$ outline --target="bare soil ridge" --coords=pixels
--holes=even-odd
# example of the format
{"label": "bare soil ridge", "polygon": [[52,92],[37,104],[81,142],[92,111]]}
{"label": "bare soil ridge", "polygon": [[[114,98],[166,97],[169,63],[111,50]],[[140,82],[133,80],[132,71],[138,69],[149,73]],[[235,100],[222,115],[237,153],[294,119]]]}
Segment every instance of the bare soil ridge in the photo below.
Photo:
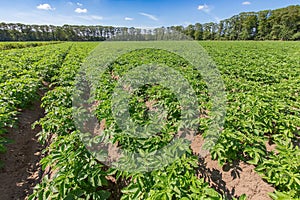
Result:
{"label": "bare soil ridge", "polygon": [[[229,199],[243,195],[241,194],[246,194],[248,200],[272,200],[267,193],[274,192],[274,188],[263,180],[254,170],[255,167],[246,163],[238,161],[230,165],[220,166],[217,161],[211,159],[210,155],[203,158],[199,156],[199,163],[198,176],[205,179],[206,182],[209,182],[210,186],[214,188],[219,192],[225,195]],[[199,155],[203,143],[203,139],[200,134],[194,138],[194,140],[191,145],[193,152],[197,155]]]}
{"label": "bare soil ridge", "polygon": [[32,193],[34,186],[38,183],[41,176],[41,171],[39,163],[41,156],[42,147],[38,141],[36,135],[41,129],[38,125],[33,131],[32,124],[37,120],[44,116],[44,110],[40,106],[41,102],[36,100],[30,108],[22,110],[18,116],[17,127],[13,128],[8,128],[8,132],[5,136],[15,141],[11,144],[7,145],[7,152],[3,154],[0,154],[0,158],[4,163],[4,168],[0,169],[0,200],[9,200],[26,199],[26,197]]}

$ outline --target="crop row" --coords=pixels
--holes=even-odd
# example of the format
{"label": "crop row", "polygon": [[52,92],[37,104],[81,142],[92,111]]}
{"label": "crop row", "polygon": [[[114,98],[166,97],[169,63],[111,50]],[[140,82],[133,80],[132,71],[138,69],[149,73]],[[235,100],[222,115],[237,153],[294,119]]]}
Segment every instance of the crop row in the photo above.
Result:
{"label": "crop row", "polygon": [[[219,139],[211,152],[213,158],[218,160],[221,165],[239,160],[255,165],[257,170],[265,180],[276,187],[277,191],[270,196],[275,199],[293,199],[300,198],[300,164],[299,139],[300,119],[299,84],[300,76],[298,43],[264,42],[201,42],[202,46],[206,49],[217,65],[225,85],[227,98],[225,123]],[[206,184],[203,179],[199,179],[195,176],[198,165],[198,160],[189,149],[168,166],[149,172],[129,172],[112,167],[96,159],[87,149],[80,137],[81,133],[76,127],[74,121],[73,97],[75,82],[74,78],[80,69],[94,75],[98,72],[96,68],[79,68],[94,47],[96,43],[75,43],[59,69],[51,72],[50,80],[55,88],[45,94],[42,105],[45,109],[47,115],[38,122],[43,127],[38,137],[42,143],[50,140],[51,144],[45,151],[46,157],[41,161],[43,169],[50,168],[51,174],[44,177],[42,182],[37,186],[31,199],[162,199],[221,199],[226,198]],[[109,135],[113,142],[130,152],[138,151],[144,154],[157,150],[171,141],[178,127],[180,118],[180,111],[179,101],[170,90],[159,85],[146,85],[133,92],[129,102],[129,110],[132,120],[137,124],[144,126],[149,124],[150,115],[143,111],[147,110],[158,110],[163,107],[167,112],[166,118],[167,122],[161,131],[148,138],[137,138],[132,136],[134,131],[124,133],[113,117],[112,108],[112,94],[118,83],[119,78],[128,73],[132,69],[137,66],[159,62],[169,66],[182,73],[193,87],[198,99],[198,109],[204,116],[210,114],[211,104],[208,92],[202,77],[189,62],[178,56],[163,50],[144,49],[126,53],[108,65],[97,83],[94,95],[98,103],[94,113],[100,122],[105,121],[105,135]],[[198,132],[205,134],[210,123],[209,117],[199,118]],[[268,144],[276,144],[276,149],[271,151],[266,148]],[[111,43],[111,52],[119,44]],[[124,159],[124,163],[132,161]],[[101,67],[95,63],[94,67]],[[246,198],[242,195],[240,199]]]}
{"label": "crop row", "polygon": [[[212,42],[202,42],[201,44],[210,54],[214,59],[218,66],[226,86],[227,98],[227,115],[223,132],[217,145],[212,153],[213,157],[218,159],[221,164],[237,159],[246,161],[257,166],[256,169],[266,181],[274,185],[278,191],[271,196],[275,199],[280,198],[286,199],[293,198],[300,198],[300,153],[299,149],[300,139],[300,70],[299,51],[300,47],[299,43],[265,42],[238,42],[230,43],[220,42],[216,43]],[[267,150],[266,145],[276,145],[276,150]]]}
{"label": "crop row", "polygon": [[[20,50],[16,50],[0,51],[0,66],[1,64],[0,76],[0,135],[6,132],[5,127],[10,127],[14,126],[17,119],[17,114],[19,110],[24,108],[38,98],[38,89],[42,87],[42,83],[51,82],[51,78],[56,74],[54,72],[58,70],[64,59],[71,47],[71,44],[61,44],[32,48],[28,48]],[[4,145],[10,141],[0,136],[0,152],[5,152],[6,149]]]}
{"label": "crop row", "polygon": [[[34,193],[29,199],[223,199],[224,197],[213,189],[202,179],[197,179],[196,170],[198,166],[198,160],[189,149],[168,166],[148,172],[121,170],[99,161],[88,150],[82,141],[80,135],[80,130],[76,129],[73,116],[75,111],[72,104],[74,88],[74,77],[65,74],[77,74],[82,60],[76,64],[69,65],[67,61],[71,61],[78,56],[84,58],[88,52],[86,47],[68,55],[65,63],[61,69],[62,73],[56,77],[57,87],[47,93],[43,99],[43,105],[47,115],[38,122],[42,127],[42,131],[39,135],[41,142],[52,141],[46,152],[47,156],[41,160],[44,169],[51,168],[52,173],[44,177],[42,181],[35,189]],[[143,111],[145,103],[155,102],[153,106],[161,106],[167,109],[168,115],[168,122],[162,132],[145,139],[137,139],[121,132],[112,118],[110,105],[111,93],[117,81],[117,77],[122,75],[135,66],[146,64],[156,61],[170,65],[185,74],[185,78],[192,82],[199,100],[199,109],[204,110],[206,106],[209,107],[207,100],[206,88],[199,73],[185,60],[167,51],[150,49],[145,49],[127,53],[118,58],[108,66],[96,88],[95,97],[101,102],[96,109],[96,115],[99,120],[106,119],[107,134],[115,134],[114,139],[125,149],[132,151],[140,150],[145,153],[158,149],[169,142],[174,136],[174,131],[179,125],[178,121],[180,117],[178,102],[169,90],[158,85],[143,87],[135,93],[130,102],[130,112],[135,122],[142,124],[147,122],[148,118]],[[205,130],[208,123],[208,119],[203,119],[203,124],[199,129]],[[83,68],[83,71],[90,71],[94,75],[98,70],[94,68]],[[113,53],[113,46],[118,47],[117,42],[110,48]],[[97,67],[104,67],[92,62]],[[171,149],[170,155],[175,151]],[[239,199],[245,199],[242,195]]]}
{"label": "crop row", "polygon": [[24,48],[35,47],[47,45],[61,43],[59,42],[1,42],[0,45],[0,50],[18,49]]}

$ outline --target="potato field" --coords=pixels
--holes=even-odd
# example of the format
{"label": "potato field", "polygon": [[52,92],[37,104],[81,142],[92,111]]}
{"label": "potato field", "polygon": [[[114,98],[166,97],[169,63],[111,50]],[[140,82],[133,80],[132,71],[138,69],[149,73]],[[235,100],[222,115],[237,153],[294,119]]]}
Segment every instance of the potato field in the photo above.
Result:
{"label": "potato field", "polygon": [[[120,199],[125,200],[146,199],[150,200],[227,199],[272,199],[277,200],[300,199],[300,42],[264,41],[186,41],[125,42],[107,41],[105,42],[26,42],[0,44],[0,174],[4,174],[9,161],[4,159],[4,155],[9,156],[13,150],[16,130],[20,129],[20,121],[25,111],[32,109],[35,102],[41,101],[42,116],[29,126],[41,128],[34,138],[41,144],[37,166],[39,166],[34,186],[30,186],[30,192],[26,195],[25,199]],[[96,127],[89,125],[89,119],[96,119]],[[197,51],[189,47],[188,43],[193,43]],[[26,132],[20,132],[26,136]]]}

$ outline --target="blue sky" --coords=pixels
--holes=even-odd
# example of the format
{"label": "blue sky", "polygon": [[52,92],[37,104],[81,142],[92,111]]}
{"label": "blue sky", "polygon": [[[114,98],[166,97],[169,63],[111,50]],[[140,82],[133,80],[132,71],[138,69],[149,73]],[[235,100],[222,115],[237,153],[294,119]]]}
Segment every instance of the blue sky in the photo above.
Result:
{"label": "blue sky", "polygon": [[186,25],[197,22],[204,23],[213,21],[214,22],[227,18],[244,11],[256,11],[268,9],[274,9],[291,5],[300,5],[300,0],[234,0],[230,1],[226,0],[150,0],[87,0],[11,0],[7,1],[1,1],[0,12],[0,22],[16,22],[30,24],[48,24],[59,25],[68,24],[91,25],[101,25],[145,27],[156,27],[176,25]]}

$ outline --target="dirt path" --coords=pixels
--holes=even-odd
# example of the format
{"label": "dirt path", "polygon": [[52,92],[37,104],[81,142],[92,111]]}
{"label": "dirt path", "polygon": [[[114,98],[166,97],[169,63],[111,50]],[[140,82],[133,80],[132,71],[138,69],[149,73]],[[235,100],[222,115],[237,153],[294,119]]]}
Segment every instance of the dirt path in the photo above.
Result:
{"label": "dirt path", "polygon": [[7,145],[7,152],[4,154],[0,154],[0,158],[5,164],[4,168],[0,169],[0,200],[10,200],[25,199],[28,195],[32,193],[33,188],[39,180],[39,176],[40,166],[39,167],[40,153],[42,148],[37,140],[36,135],[41,129],[40,127],[36,127],[33,131],[31,127],[31,124],[43,116],[44,111],[40,107],[40,102],[35,102],[31,108],[23,110],[18,116],[19,121],[16,128],[9,128],[6,137],[14,140],[15,142],[12,144]]}
{"label": "dirt path", "polygon": [[[247,194],[247,200],[272,200],[268,195],[269,192],[273,192],[274,188],[263,180],[255,171],[254,166],[243,162],[236,162],[229,166],[225,166],[221,167],[217,161],[211,159],[210,155],[203,158],[201,156],[199,160],[200,163],[198,171],[199,177],[203,177],[209,184],[219,192],[225,195],[228,199],[232,199],[232,197],[238,197],[243,194]],[[194,139],[191,146],[195,154],[199,154],[203,141],[202,137],[198,135]]]}

